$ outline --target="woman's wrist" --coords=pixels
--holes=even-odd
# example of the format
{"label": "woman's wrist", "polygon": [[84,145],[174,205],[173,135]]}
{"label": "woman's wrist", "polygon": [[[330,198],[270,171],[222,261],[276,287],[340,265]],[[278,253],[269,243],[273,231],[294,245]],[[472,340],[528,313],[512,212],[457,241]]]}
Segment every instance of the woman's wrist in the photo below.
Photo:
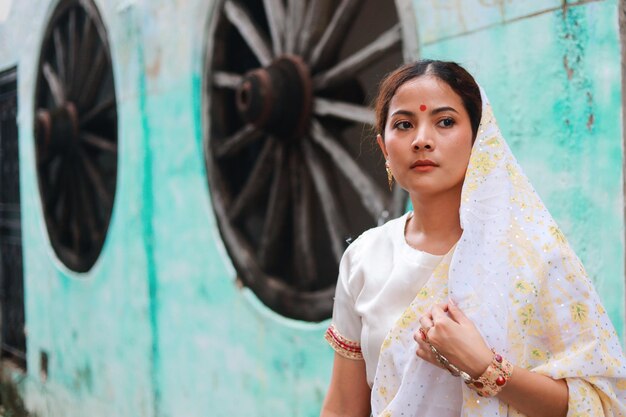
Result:
{"label": "woman's wrist", "polygon": [[482,365],[476,365],[476,361],[472,362],[472,366],[467,366],[464,370],[458,367],[445,356],[434,346],[428,342],[430,349],[436,360],[443,368],[448,370],[453,376],[460,377],[470,389],[476,391],[479,396],[486,397],[491,397],[499,394],[500,392],[511,378],[513,373],[513,365],[499,354],[493,349],[491,349],[489,362],[483,371]]}
{"label": "woman's wrist", "polygon": [[480,353],[472,359],[468,361],[467,372],[472,378],[476,379],[480,377],[487,369],[491,363],[493,358],[493,352],[489,349],[485,347],[485,350],[481,349]]}

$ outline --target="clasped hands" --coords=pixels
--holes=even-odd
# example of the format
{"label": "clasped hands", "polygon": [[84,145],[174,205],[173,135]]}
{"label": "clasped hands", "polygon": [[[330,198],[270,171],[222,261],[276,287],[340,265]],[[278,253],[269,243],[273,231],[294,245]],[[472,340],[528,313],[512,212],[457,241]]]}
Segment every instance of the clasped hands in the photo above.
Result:
{"label": "clasped hands", "polygon": [[417,343],[416,355],[420,358],[440,367],[444,367],[437,360],[429,345],[434,346],[440,354],[446,357],[450,363],[469,374],[473,378],[478,378],[487,368],[492,361],[493,355],[474,323],[451,301],[445,304],[436,304],[425,314],[418,319],[422,329],[413,335]]}

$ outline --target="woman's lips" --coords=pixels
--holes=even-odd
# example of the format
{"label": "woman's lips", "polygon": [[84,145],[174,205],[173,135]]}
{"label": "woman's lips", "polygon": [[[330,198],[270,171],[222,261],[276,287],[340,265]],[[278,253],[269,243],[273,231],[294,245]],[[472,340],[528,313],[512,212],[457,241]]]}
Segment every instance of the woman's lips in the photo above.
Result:
{"label": "woman's lips", "polygon": [[438,166],[439,165],[433,162],[434,161],[426,160],[417,160],[419,161],[415,161],[411,166],[411,170],[412,169],[418,172],[429,172],[433,170],[434,168]]}

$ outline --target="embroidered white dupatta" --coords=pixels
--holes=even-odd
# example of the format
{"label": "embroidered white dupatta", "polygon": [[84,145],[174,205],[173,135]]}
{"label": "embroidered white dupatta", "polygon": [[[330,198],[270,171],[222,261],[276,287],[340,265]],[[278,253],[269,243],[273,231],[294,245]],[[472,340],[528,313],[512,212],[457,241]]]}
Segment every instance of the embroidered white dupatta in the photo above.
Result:
{"label": "embroidered white dupatta", "polygon": [[517,163],[500,132],[485,94],[481,89],[483,104],[481,124],[472,152],[462,192],[460,217],[463,234],[455,249],[445,257],[430,279],[389,333],[383,343],[372,391],[372,413],[379,417],[438,417],[458,415],[471,417],[522,416],[518,411],[495,398],[481,398],[459,379],[417,357],[413,337],[420,327],[418,319],[434,303],[454,300],[476,325],[489,344],[515,365],[555,378],[567,378],[569,390],[569,416],[626,416],[626,360],[614,329],[582,265]]}

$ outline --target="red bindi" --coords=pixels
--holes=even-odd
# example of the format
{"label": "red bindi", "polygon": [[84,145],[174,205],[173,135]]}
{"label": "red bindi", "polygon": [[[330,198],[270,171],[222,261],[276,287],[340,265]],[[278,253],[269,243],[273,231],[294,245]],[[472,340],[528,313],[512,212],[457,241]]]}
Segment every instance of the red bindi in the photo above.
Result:
{"label": "red bindi", "polygon": [[422,106],[421,104],[419,108],[421,112],[426,111],[427,108],[426,105],[422,104]]}

